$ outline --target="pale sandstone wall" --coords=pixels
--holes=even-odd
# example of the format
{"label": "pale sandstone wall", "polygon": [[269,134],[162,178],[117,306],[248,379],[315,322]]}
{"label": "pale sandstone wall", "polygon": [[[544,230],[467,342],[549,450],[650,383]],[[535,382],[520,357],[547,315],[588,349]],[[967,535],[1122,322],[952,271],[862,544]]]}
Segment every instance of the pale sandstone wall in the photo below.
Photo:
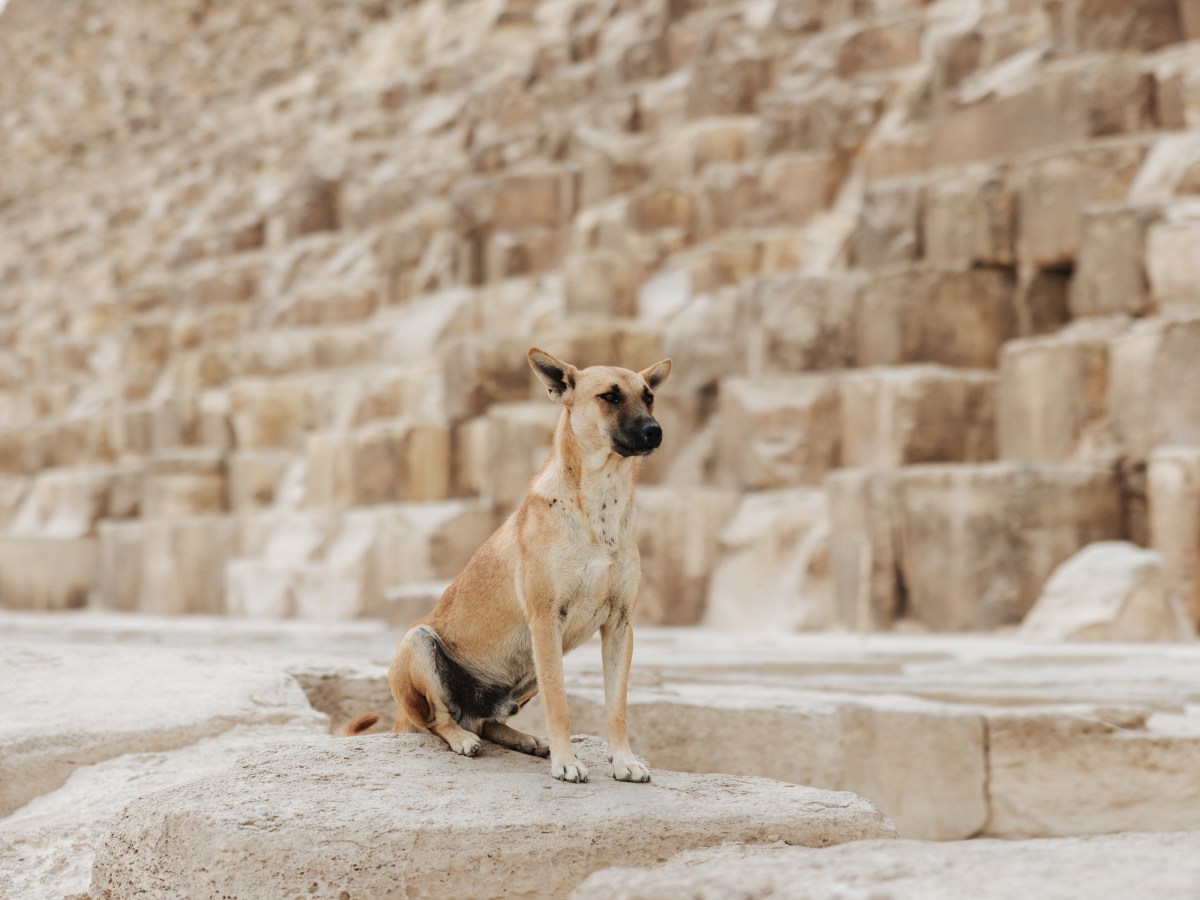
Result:
{"label": "pale sandstone wall", "polygon": [[1020,621],[1052,570],[1088,542],[1124,538],[1162,551],[1169,581],[1200,622],[1200,498],[1193,479],[1200,432],[1200,8],[1191,0],[1115,3],[1104,0],[711,0],[244,3],[12,1],[0,20],[0,492],[0,605],[318,617],[412,616],[511,508],[546,451],[555,413],[534,391],[523,353],[533,342],[575,362],[642,366],[669,353],[678,368],[659,405],[667,442],[645,471],[643,619],[671,623],[887,627],[902,619],[935,629],[987,628]]}

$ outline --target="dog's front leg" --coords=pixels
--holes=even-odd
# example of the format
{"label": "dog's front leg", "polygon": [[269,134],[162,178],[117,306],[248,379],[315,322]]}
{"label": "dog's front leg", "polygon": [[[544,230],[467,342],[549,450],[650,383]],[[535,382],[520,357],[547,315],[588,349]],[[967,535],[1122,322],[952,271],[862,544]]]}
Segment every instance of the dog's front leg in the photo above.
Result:
{"label": "dog's front leg", "polygon": [[650,774],[646,766],[633,754],[628,741],[626,718],[628,677],[630,669],[633,645],[632,627],[629,621],[629,609],[621,605],[601,627],[603,668],[607,719],[609,757],[613,764],[613,776],[616,780],[643,783],[650,781]]}
{"label": "dog's front leg", "polygon": [[534,618],[530,625],[536,674],[546,713],[552,775],[559,780],[575,782],[588,782],[588,770],[576,757],[572,748],[570,722],[563,673],[562,657],[563,651],[561,627],[558,616],[552,611]]}

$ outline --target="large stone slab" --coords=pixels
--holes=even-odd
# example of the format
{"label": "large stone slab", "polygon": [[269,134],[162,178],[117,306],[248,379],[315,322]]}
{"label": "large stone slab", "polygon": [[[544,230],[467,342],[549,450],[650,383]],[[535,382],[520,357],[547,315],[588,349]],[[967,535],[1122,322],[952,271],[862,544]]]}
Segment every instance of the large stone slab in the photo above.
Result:
{"label": "large stone slab", "polygon": [[135,801],[116,820],[98,848],[91,889],[93,897],[152,895],[298,896],[493,896],[562,897],[590,873],[615,861],[653,863],[682,850],[710,847],[731,839],[822,846],[853,840],[890,837],[894,827],[868,802],[855,796],[746,777],[654,772],[651,785],[627,785],[607,778],[602,741],[576,737],[576,751],[593,769],[593,781],[585,785],[565,785],[550,778],[545,761],[486,744],[478,758],[457,757],[434,736],[385,734],[264,750],[244,758],[237,769]]}
{"label": "large stone slab", "polygon": [[915,841],[864,841],[822,850],[782,846],[748,847],[734,845],[683,854],[653,869],[618,868],[592,874],[572,895],[573,900],[686,900],[735,896],[780,898],[867,897],[894,900],[955,900],[968,896],[982,900],[1007,900],[1019,896],[1034,896],[1044,900],[1121,900],[1137,896],[1169,900],[1190,900],[1200,893],[1200,834],[1184,832],[1154,835],[1136,834],[1013,842],[986,840],[938,844]]}

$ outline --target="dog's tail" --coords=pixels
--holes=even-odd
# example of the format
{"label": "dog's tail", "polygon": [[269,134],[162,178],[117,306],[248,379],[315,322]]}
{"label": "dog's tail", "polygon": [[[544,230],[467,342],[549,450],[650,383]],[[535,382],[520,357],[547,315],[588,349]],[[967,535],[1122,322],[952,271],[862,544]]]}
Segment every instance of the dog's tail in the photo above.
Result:
{"label": "dog's tail", "polygon": [[376,713],[368,713],[355,718],[346,723],[339,731],[339,736],[344,737],[355,736],[361,734],[374,725],[380,720],[381,716]]}

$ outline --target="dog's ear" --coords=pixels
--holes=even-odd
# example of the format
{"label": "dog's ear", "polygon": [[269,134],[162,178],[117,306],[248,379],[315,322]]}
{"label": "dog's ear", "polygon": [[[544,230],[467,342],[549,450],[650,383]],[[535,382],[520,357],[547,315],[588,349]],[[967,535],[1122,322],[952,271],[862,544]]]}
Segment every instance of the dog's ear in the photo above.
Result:
{"label": "dog's ear", "polygon": [[657,389],[658,386],[666,382],[672,369],[672,360],[667,358],[641,371],[639,374],[644,378],[651,389]]}
{"label": "dog's ear", "polygon": [[569,403],[575,387],[578,370],[573,366],[537,348],[531,348],[527,354],[529,362],[535,373],[547,389],[549,396],[556,401],[565,404]]}

